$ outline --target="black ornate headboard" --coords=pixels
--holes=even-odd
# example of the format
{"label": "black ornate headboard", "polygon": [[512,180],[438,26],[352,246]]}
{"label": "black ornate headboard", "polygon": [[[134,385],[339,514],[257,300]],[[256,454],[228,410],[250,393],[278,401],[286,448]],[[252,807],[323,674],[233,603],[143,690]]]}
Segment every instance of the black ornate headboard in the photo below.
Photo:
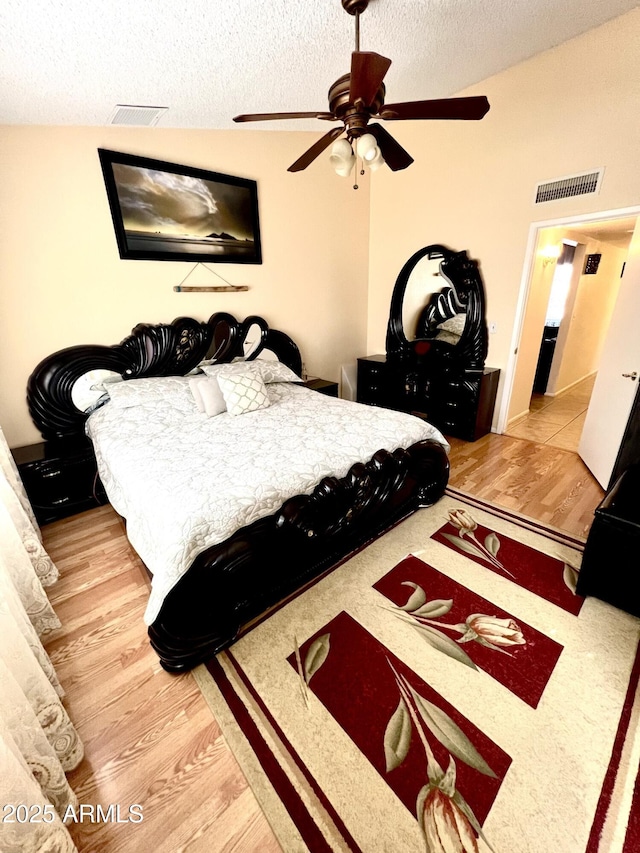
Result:
{"label": "black ornate headboard", "polygon": [[[284,363],[300,376],[302,369],[301,355],[295,342],[285,333],[270,328],[264,318],[254,315],[240,322],[229,313],[219,312],[203,323],[188,317],[181,317],[168,324],[138,324],[120,344],[111,346],[97,345],[79,345],[60,350],[41,361],[30,376],[27,387],[27,401],[31,417],[45,439],[62,439],[82,436],[88,414],[77,407],[72,398],[73,385],[87,372],[101,369],[117,372],[125,379],[153,376],[185,375],[206,358],[221,363],[228,362],[237,357],[255,358],[264,350],[270,350]],[[249,332],[260,335],[249,355],[245,355],[243,346]]]}

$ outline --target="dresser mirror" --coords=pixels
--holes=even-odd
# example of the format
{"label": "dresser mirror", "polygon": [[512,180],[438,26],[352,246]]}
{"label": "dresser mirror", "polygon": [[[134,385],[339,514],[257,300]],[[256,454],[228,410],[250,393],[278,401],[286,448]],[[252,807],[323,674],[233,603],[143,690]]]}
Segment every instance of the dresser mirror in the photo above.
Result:
{"label": "dresser mirror", "polygon": [[436,357],[448,360],[464,360],[465,367],[483,367],[487,348],[487,334],[484,304],[484,287],[476,262],[468,258],[466,252],[457,252],[438,244],[433,244],[418,251],[407,261],[397,278],[392,296],[387,331],[387,358],[391,360],[410,361],[426,357]]}

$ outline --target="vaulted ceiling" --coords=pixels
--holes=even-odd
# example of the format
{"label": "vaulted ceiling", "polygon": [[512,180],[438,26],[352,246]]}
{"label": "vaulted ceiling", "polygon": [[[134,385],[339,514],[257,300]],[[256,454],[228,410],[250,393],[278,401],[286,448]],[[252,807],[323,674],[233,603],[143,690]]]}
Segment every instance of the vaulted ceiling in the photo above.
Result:
{"label": "vaulted ceiling", "polygon": [[[349,69],[354,42],[354,18],[345,12],[339,0],[203,0],[3,0],[0,9],[0,124],[106,125],[116,104],[137,104],[170,107],[161,120],[161,126],[191,128],[229,128],[236,113],[326,109],[328,86]],[[635,8],[638,0],[373,0],[361,17],[361,50],[373,50],[394,60],[385,80],[389,100],[400,101],[445,97]],[[258,129],[326,130],[326,124],[308,121],[251,125]]]}

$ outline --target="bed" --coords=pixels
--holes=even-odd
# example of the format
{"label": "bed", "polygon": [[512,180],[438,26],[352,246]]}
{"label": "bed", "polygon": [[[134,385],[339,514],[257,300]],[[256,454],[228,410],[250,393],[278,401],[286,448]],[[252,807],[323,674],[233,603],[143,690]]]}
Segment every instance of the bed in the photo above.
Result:
{"label": "bed", "polygon": [[[327,397],[303,385],[300,352],[292,339],[255,315],[241,321],[226,313],[216,313],[205,323],[184,316],[169,324],[140,324],[117,346],[86,345],[66,348],[41,361],[28,380],[27,398],[31,415],[45,439],[71,441],[87,434],[93,443],[98,471],[110,502],[126,522],[128,538],[151,574],[151,593],[145,617],[150,640],[166,671],[181,673],[230,645],[253,620],[422,505],[434,503],[443,493],[448,477],[447,443],[441,434],[426,422],[410,415]],[[77,394],[88,378],[95,395],[87,405]]]}

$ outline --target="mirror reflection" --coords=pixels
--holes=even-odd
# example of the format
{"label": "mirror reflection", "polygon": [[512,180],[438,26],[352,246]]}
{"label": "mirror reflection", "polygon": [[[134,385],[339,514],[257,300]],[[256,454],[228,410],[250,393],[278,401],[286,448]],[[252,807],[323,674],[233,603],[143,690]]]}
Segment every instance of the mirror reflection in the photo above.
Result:
{"label": "mirror reflection", "polygon": [[418,325],[421,313],[429,301],[432,294],[440,290],[445,283],[439,272],[441,258],[431,259],[427,255],[419,260],[411,272],[407,284],[402,305],[402,326],[407,340],[413,340],[424,335],[419,334]]}

